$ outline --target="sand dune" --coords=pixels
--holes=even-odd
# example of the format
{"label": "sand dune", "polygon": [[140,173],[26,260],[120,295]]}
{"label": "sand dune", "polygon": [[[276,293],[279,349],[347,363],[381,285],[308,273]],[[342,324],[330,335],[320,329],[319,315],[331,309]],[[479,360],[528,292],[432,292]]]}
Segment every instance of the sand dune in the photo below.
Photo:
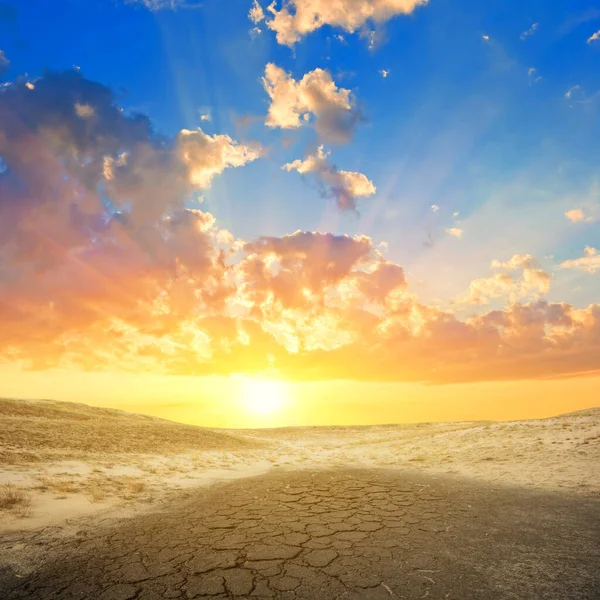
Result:
{"label": "sand dune", "polygon": [[456,475],[490,482],[582,494],[600,494],[600,408],[592,409],[546,419],[508,422],[463,422],[344,427],[302,427],[250,430],[218,430],[185,425],[147,416],[65,402],[0,399],[0,529],[30,529],[58,523],[74,516],[151,507],[173,494],[198,485],[266,472],[271,469],[293,469],[343,467],[395,468]]}
{"label": "sand dune", "polygon": [[88,457],[90,453],[101,453],[157,452],[171,453],[197,449],[220,449],[233,450],[259,446],[257,442],[229,433],[177,423],[154,417],[112,409],[93,407],[77,403],[42,400],[26,400],[0,399],[0,463],[16,463],[40,460]]}

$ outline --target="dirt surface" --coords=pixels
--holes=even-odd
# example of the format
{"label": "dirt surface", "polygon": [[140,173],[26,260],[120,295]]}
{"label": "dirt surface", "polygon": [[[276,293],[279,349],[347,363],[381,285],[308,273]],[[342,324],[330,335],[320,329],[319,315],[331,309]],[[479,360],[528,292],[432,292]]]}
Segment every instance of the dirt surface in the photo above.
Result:
{"label": "dirt surface", "polygon": [[[93,528],[83,527],[75,537],[61,537],[57,531],[3,537],[0,549],[0,597],[7,600],[26,598],[41,599],[156,600],[166,598],[196,598],[367,599],[412,598],[447,599],[598,599],[600,595],[600,498],[538,491],[472,482],[464,479],[387,470],[343,469],[324,471],[281,471],[197,490],[157,512]],[[38,546],[46,557],[40,564],[24,560]]]}

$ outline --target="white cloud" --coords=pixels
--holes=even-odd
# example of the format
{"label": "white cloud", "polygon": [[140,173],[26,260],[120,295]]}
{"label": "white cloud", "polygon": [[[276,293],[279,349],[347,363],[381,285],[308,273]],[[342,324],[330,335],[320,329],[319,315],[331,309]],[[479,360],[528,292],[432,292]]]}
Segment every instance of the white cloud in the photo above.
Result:
{"label": "white cloud", "polygon": [[355,128],[361,117],[349,90],[337,87],[328,71],[318,68],[304,75],[298,82],[281,68],[269,62],[266,67],[263,85],[271,100],[265,124],[269,127],[287,129],[296,129],[309,122],[311,114],[314,115],[316,132],[325,140],[340,143],[346,143],[351,139]]}
{"label": "white cloud", "polygon": [[435,213],[437,213],[440,209],[440,207],[438,205],[434,204],[432,205],[431,206],[431,210]]}
{"label": "white cloud", "polygon": [[182,162],[188,168],[190,182],[201,189],[209,187],[214,176],[223,172],[225,168],[242,166],[259,158],[262,154],[262,150],[259,144],[247,145],[237,143],[227,135],[207,135],[199,128],[193,131],[182,129],[177,138],[177,150]]}
{"label": "white cloud", "polygon": [[538,27],[538,23],[533,23],[530,28],[524,31],[523,32],[520,37],[521,40],[524,40],[534,34]]}
{"label": "white cloud", "polygon": [[349,33],[353,33],[364,28],[370,23],[380,25],[399,15],[412,13],[418,6],[425,5],[428,0],[292,0],[282,3],[281,9],[277,9],[277,0],[274,0],[267,10],[271,13],[272,17],[266,20],[267,27],[276,32],[277,43],[291,47],[305,36],[326,25],[339,28]]}
{"label": "white cloud", "polygon": [[487,42],[487,41],[491,40],[490,39],[489,35],[482,35],[482,39]]}
{"label": "white cloud", "polygon": [[564,261],[560,265],[560,269],[574,269],[584,271],[592,274],[599,270],[600,270],[600,255],[595,247],[586,246],[585,248],[583,257],[577,259]]}
{"label": "white cloud", "polygon": [[587,43],[589,44],[595,41],[600,40],[600,30],[598,30],[587,39]]}
{"label": "white cloud", "polygon": [[461,239],[463,234],[463,230],[460,228],[446,228],[445,231],[450,235],[458,239]]}
{"label": "white cloud", "polygon": [[367,197],[376,193],[376,186],[362,173],[339,170],[328,161],[329,153],[325,152],[323,146],[320,146],[315,154],[309,156],[304,160],[298,160],[285,164],[282,168],[288,171],[294,170],[303,175],[311,173],[315,174],[319,181],[323,186],[323,194],[327,197],[333,197],[341,210],[356,210],[356,200],[361,197]]}

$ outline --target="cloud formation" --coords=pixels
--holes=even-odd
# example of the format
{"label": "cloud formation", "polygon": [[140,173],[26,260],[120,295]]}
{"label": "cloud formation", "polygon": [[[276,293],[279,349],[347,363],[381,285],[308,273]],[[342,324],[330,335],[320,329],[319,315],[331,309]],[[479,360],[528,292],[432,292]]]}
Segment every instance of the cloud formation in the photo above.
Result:
{"label": "cloud formation", "polygon": [[378,26],[397,16],[412,13],[417,7],[427,4],[428,0],[335,0],[290,0],[282,3],[279,9],[277,0],[272,2],[266,9],[272,16],[267,18],[256,0],[249,17],[255,24],[266,18],[265,25],[276,33],[277,43],[292,47],[305,36],[326,25],[340,28],[349,33],[367,29],[371,26]]}
{"label": "cloud formation", "polygon": [[[490,267],[499,271],[489,278],[480,278],[472,280],[466,293],[459,297],[456,301],[479,305],[485,305],[489,304],[490,299],[503,298],[512,303],[525,298],[536,298],[549,292],[550,287],[551,275],[541,269],[534,258],[528,254],[516,254],[505,262],[493,260]],[[517,276],[508,272],[520,272]]]}
{"label": "cloud formation", "polygon": [[598,218],[598,207],[592,206],[588,208],[571,209],[565,212],[565,217],[569,220],[574,223],[585,222],[595,222]]}
{"label": "cloud formation", "polygon": [[358,198],[371,196],[377,192],[375,186],[363,173],[340,170],[328,160],[330,153],[325,152],[323,146],[319,146],[315,154],[309,156],[304,160],[298,160],[285,164],[282,168],[288,172],[294,170],[303,175],[311,173],[315,175],[321,186],[323,195],[335,199],[337,206],[342,210],[356,210],[356,202]]}
{"label": "cloud formation", "polygon": [[560,265],[560,269],[572,269],[581,270],[590,273],[594,273],[600,269],[600,255],[595,247],[586,246],[584,250],[584,255],[577,259],[564,261]]}
{"label": "cloud formation", "polygon": [[[5,167],[0,173],[0,360],[34,369],[56,367],[195,375],[261,374],[266,372],[293,380],[349,379],[371,381],[425,381],[430,383],[565,376],[600,371],[600,304],[578,309],[564,303],[550,303],[538,298],[548,281],[530,255],[517,255],[493,267],[530,291],[525,303],[510,300],[502,307],[462,320],[454,312],[419,301],[402,266],[387,260],[369,237],[306,231],[242,241],[218,225],[213,215],[193,207],[195,195],[223,171],[255,160],[260,150],[222,135],[209,136],[200,130],[187,130],[170,139],[157,135],[146,116],[126,114],[118,108],[111,90],[74,72],[46,74],[31,87],[20,81],[0,91],[0,153]],[[315,173],[322,167],[318,153],[313,163],[296,165]],[[480,298],[495,297],[493,292],[479,289]],[[598,255],[587,250],[588,262]]]}
{"label": "cloud formation", "polygon": [[269,128],[296,129],[310,122],[312,114],[314,118],[314,127],[319,136],[326,141],[343,144],[351,140],[357,125],[362,118],[349,89],[338,88],[328,71],[318,68],[305,74],[302,79],[297,81],[289,73],[272,63],[266,65],[263,85],[271,100],[265,123]]}

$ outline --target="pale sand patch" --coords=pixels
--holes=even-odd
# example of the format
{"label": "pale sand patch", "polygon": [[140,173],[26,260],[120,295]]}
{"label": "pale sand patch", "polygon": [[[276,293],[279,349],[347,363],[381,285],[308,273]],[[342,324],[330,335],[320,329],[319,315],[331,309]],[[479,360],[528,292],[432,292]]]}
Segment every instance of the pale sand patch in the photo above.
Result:
{"label": "pale sand patch", "polygon": [[11,483],[27,491],[32,500],[26,515],[18,515],[0,512],[0,531],[23,531],[61,525],[66,521],[96,514],[108,517],[125,515],[124,511],[135,507],[135,514],[153,508],[155,504],[180,491],[210,485],[216,482],[254,476],[266,473],[273,465],[267,460],[239,461],[226,460],[227,465],[217,463],[216,467],[202,466],[194,469],[190,466],[197,457],[192,454],[173,457],[152,457],[152,463],[160,463],[164,469],[153,468],[153,473],[145,470],[143,465],[122,465],[102,469],[90,464],[69,462],[49,465],[42,467],[30,466],[20,472],[0,471],[0,484]]}
{"label": "pale sand patch", "polygon": [[1,515],[0,520],[0,531],[10,532],[15,531],[23,531],[35,529],[40,529],[62,523],[67,520],[103,512],[113,507],[116,502],[106,501],[95,504],[90,503],[86,496],[79,494],[71,494],[60,499],[48,493],[39,493],[32,496],[29,516],[20,518],[10,515]]}

